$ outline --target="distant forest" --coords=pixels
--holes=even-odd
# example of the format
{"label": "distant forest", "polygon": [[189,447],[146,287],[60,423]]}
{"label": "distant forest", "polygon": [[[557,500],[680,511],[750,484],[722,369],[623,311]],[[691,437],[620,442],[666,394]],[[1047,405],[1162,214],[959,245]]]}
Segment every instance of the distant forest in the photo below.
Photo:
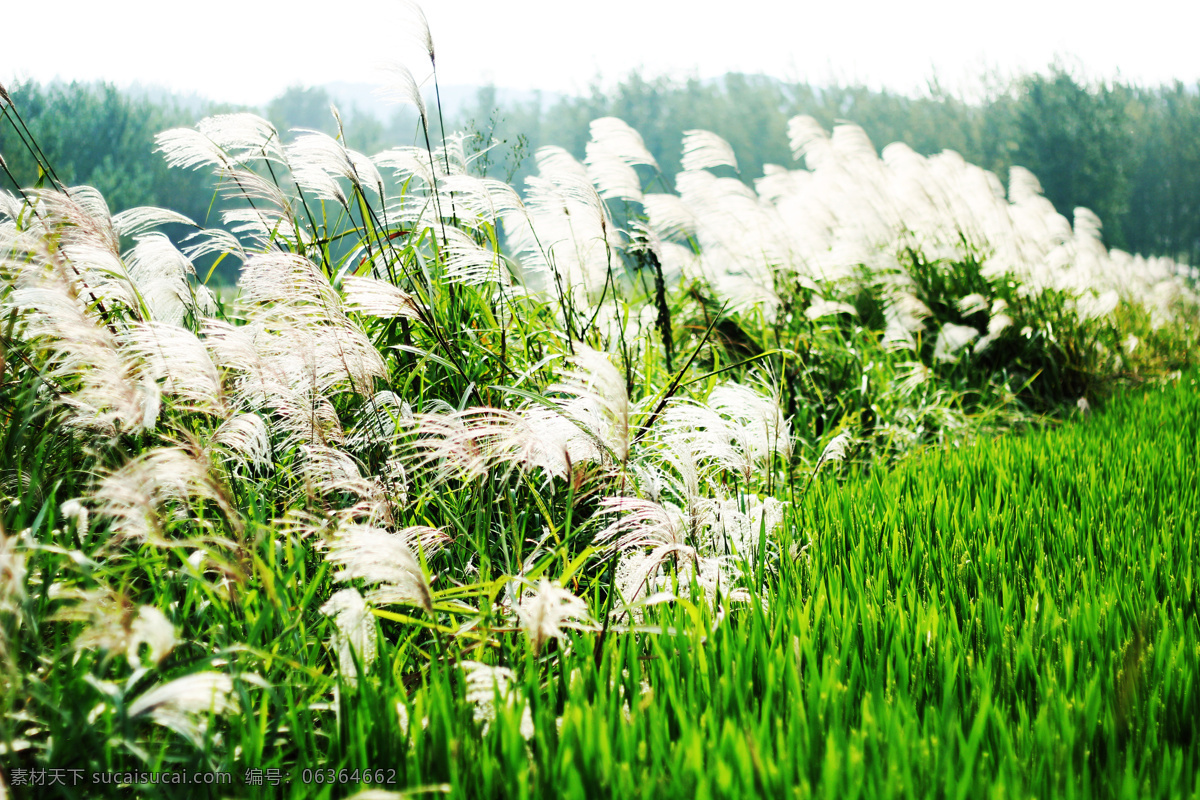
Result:
{"label": "distant forest", "polygon": [[[828,129],[841,120],[859,124],[878,148],[902,140],[923,155],[949,149],[995,172],[1006,183],[1011,165],[1027,167],[1039,178],[1047,198],[1069,219],[1075,206],[1087,206],[1102,217],[1106,244],[1137,253],[1172,256],[1193,265],[1200,263],[1200,86],[1180,84],[1147,88],[1118,81],[1091,82],[1060,66],[987,87],[970,101],[933,83],[918,97],[850,85],[819,86],[735,73],[716,81],[652,79],[634,73],[612,90],[594,90],[590,96],[563,98],[548,106],[536,102],[499,104],[495,89],[479,89],[475,100],[446,120],[446,129],[476,133],[469,145],[478,151],[489,136],[499,142],[475,162],[482,172],[519,183],[533,170],[532,153],[540,146],[556,143],[582,158],[590,120],[609,115],[620,117],[640,132],[668,179],[678,171],[683,130],[707,128],[730,141],[745,181],[763,175],[763,164],[795,165],[788,146],[787,121],[797,114],[811,114]],[[202,109],[175,99],[150,99],[98,84],[41,85],[29,83],[8,88],[15,106],[64,183],[92,185],[101,190],[115,212],[141,204],[172,208],[203,224],[218,225],[220,203],[209,175],[168,169],[154,149],[153,135],[168,128],[191,125],[208,114],[240,110],[261,112],[282,131],[309,127],[337,135],[326,88],[292,88],[260,110],[211,105]],[[418,143],[415,112],[400,108],[388,122],[353,108],[342,109],[347,145],[369,154],[397,145]],[[34,185],[41,179],[9,116],[0,117],[0,189]],[[236,276],[218,273],[213,280],[230,283]]]}

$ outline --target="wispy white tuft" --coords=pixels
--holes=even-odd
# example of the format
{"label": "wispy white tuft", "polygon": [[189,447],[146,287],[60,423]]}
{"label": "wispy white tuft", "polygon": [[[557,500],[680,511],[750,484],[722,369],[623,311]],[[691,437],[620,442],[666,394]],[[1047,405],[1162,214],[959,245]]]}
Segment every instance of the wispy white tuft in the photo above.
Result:
{"label": "wispy white tuft", "polygon": [[432,65],[436,64],[435,49],[427,19],[420,5],[412,0],[401,0],[400,6],[404,17],[402,23],[406,23],[405,33],[413,38],[427,53]]}
{"label": "wispy white tuft", "polygon": [[211,500],[228,513],[229,506],[221,490],[209,475],[208,463],[180,448],[158,448],[149,451],[101,480],[94,494],[96,515],[111,520],[112,531],[119,537],[143,541],[156,541],[162,532],[163,514],[169,505],[174,511],[184,513],[192,500]]}
{"label": "wispy white tuft", "polygon": [[815,295],[810,305],[805,311],[805,316],[812,321],[841,314],[848,314],[857,316],[857,309],[849,303],[827,300],[819,295]]}
{"label": "wispy white tuft", "polygon": [[272,451],[269,432],[265,422],[257,413],[241,413],[230,418],[221,424],[213,434],[212,441],[226,449],[230,456],[247,465],[257,469],[266,469],[272,462]]}
{"label": "wispy white tuft", "polygon": [[683,133],[683,150],[681,166],[686,171],[706,169],[723,166],[738,168],[736,157],[731,146],[726,140],[714,133],[704,130],[690,130]]}
{"label": "wispy white tuft", "polygon": [[200,746],[210,716],[220,715],[235,712],[239,706],[232,695],[234,686],[232,678],[225,674],[210,671],[196,673],[153,687],[135,700],[128,708],[130,718],[147,717],[158,724],[176,731]]}
{"label": "wispy white tuft", "polygon": [[422,120],[422,124],[427,128],[428,122],[425,103],[418,84],[410,70],[402,64],[394,64],[387,68],[390,82],[375,92],[385,99],[396,102],[409,103],[416,107]]}
{"label": "wispy white tuft", "polygon": [[377,654],[376,632],[374,618],[361,594],[355,589],[344,589],[334,593],[320,609],[321,613],[333,617],[335,628],[331,644],[338,657],[340,674],[352,685],[359,676],[355,663],[356,656],[364,671],[369,669]]}
{"label": "wispy white tuft", "polygon": [[365,526],[351,526],[338,534],[329,546],[327,560],[344,568],[335,575],[335,580],[342,581],[361,579],[368,583],[379,584],[366,595],[368,601],[379,604],[401,603],[415,605],[432,614],[432,591],[412,547],[421,541],[430,552],[446,537],[439,530],[426,527],[411,527],[397,533],[390,533],[382,529]]}
{"label": "wispy white tuft", "polygon": [[563,413],[602,443],[617,463],[624,464],[628,458],[631,439],[630,421],[631,407],[624,378],[611,362],[607,354],[581,344],[560,377],[559,382],[549,387],[548,392],[564,392],[572,397],[558,402]]}
{"label": "wispy white tuft", "polygon": [[947,323],[940,329],[935,346],[934,357],[936,361],[948,362],[956,359],[961,350],[979,338],[980,334],[976,327]]}
{"label": "wispy white tuft", "polygon": [[594,626],[586,602],[557,583],[541,579],[533,591],[523,597],[517,608],[517,613],[522,627],[529,639],[533,653],[539,654],[544,643],[551,638],[563,639],[565,635],[563,628],[585,629]]}
{"label": "wispy white tuft", "polygon": [[818,460],[818,466],[828,462],[839,462],[844,460],[848,453],[852,440],[848,433],[844,432],[839,434],[829,441]]}
{"label": "wispy white tuft", "polygon": [[136,373],[142,380],[161,381],[162,394],[178,399],[180,408],[214,414],[223,418],[227,414],[222,391],[222,383],[208,351],[196,335],[187,329],[159,322],[132,323],[121,338],[127,353],[138,359]]}
{"label": "wispy white tuft", "polygon": [[[474,661],[460,662],[466,681],[466,701],[474,705],[474,718],[477,723],[483,723],[485,731],[495,719],[497,698],[510,707],[521,702],[520,692],[514,684],[514,677],[512,671],[504,667],[495,667]],[[535,731],[529,706],[525,705],[520,725],[521,734],[528,740],[532,738]]]}
{"label": "wispy white tuft", "polygon": [[182,214],[171,210],[153,207],[136,207],[124,211],[113,216],[112,221],[113,228],[119,235],[135,237],[154,228],[169,224],[180,224],[195,228],[196,224],[189,218]]}

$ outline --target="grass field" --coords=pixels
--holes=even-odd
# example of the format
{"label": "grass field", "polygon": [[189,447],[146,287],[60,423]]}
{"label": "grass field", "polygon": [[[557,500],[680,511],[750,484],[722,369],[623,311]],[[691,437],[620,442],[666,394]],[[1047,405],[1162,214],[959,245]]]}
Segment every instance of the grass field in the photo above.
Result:
{"label": "grass field", "polygon": [[[527,746],[514,713],[479,743],[458,733],[469,723],[429,697],[442,697],[437,686],[418,693],[417,707],[430,714],[430,728],[416,731],[406,762],[410,781],[452,783],[456,796],[766,797],[1188,797],[1200,790],[1200,617],[1197,612],[1200,402],[1196,378],[1191,375],[1170,388],[1125,394],[1101,415],[1053,431],[986,441],[951,451],[930,451],[890,473],[818,482],[802,504],[790,550],[764,601],[734,612],[713,628],[680,607],[656,620],[679,631],[674,635],[626,638],[595,667],[590,636],[579,637],[561,673],[545,674],[527,664],[525,687],[537,732]],[[346,752],[365,752],[367,745],[345,743]]]}
{"label": "grass field", "polygon": [[[103,770],[222,770],[232,774],[232,788],[189,790],[214,796],[342,796],[369,785],[396,790],[421,787],[459,797],[1185,797],[1200,789],[1200,619],[1197,608],[1200,393],[1193,373],[1170,386],[1122,393],[1104,411],[1050,430],[921,453],[892,471],[817,479],[779,543],[786,553],[759,602],[734,605],[722,620],[688,601],[646,609],[640,633],[624,633],[598,649],[596,632],[573,632],[554,659],[517,647],[512,687],[495,702],[496,719],[482,732],[461,671],[452,664],[435,664],[419,676],[379,669],[379,680],[325,695],[313,586],[295,542],[260,541],[253,554],[258,581],[214,618],[202,590],[173,595],[170,558],[146,590],[174,600],[176,619],[208,619],[222,661],[253,653],[273,685],[240,684],[241,714],[229,715],[198,739],[199,749],[181,760],[176,736],[146,736],[121,700],[123,690],[48,662],[24,707],[6,716],[2,737],[8,748],[33,734],[39,746],[7,756],[9,781],[20,767]],[[34,587],[55,570],[61,551],[50,543],[27,563]],[[406,640],[387,630],[379,641],[378,664],[404,664]],[[380,780],[343,784],[356,769],[370,769]],[[45,720],[48,730],[33,732],[22,718]],[[39,637],[61,637],[61,626],[47,624]],[[177,796],[168,791],[143,786],[145,796]],[[83,784],[62,796],[91,796]],[[34,588],[31,603],[51,602]]]}

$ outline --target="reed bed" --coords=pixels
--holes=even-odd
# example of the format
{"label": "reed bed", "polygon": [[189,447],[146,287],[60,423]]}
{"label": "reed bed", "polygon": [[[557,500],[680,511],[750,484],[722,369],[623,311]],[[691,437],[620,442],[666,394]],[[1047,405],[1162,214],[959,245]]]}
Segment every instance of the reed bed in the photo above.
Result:
{"label": "reed bed", "polygon": [[[212,170],[221,183],[220,223],[207,229],[163,208],[111,212],[97,191],[46,180],[16,195],[0,194],[0,309],[4,316],[0,494],[0,751],[11,791],[31,795],[34,775],[222,771],[234,787],[189,786],[199,796],[347,796],[364,789],[480,796],[1013,795],[1168,796],[1197,789],[1196,452],[1195,377],[1179,378],[1195,350],[1195,269],[1104,248],[1095,214],[1058,215],[1024,170],[1001,181],[949,152],[928,159],[894,143],[878,154],[859,128],[794,119],[789,131],[798,166],[743,180],[729,145],[705,130],[687,133],[680,175],[663,176],[635,130],[615,118],[596,119],[584,161],[548,146],[523,191],[474,172],[475,150],[460,136],[434,142],[418,80],[399,67],[391,92],[420,110],[425,143],[367,156],[348,147],[352,133],[281,132],[253,114],[226,114],[159,135],[159,150],[174,168]],[[195,261],[215,255],[242,265],[237,294],[219,296],[196,275]],[[136,775],[120,786],[54,786],[61,796],[168,792]],[[1168,377],[1173,388],[1123,398],[1091,419],[1117,385]],[[1074,415],[1083,423],[1014,440],[992,435]],[[181,243],[160,232],[168,224],[194,228]],[[418,13],[414,23],[434,65],[432,38]],[[5,118],[21,129],[19,110],[3,95]]]}

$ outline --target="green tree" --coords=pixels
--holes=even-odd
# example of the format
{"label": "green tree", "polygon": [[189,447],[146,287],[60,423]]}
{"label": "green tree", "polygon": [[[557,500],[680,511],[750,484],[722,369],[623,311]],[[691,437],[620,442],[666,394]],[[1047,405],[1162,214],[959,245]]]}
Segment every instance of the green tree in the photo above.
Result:
{"label": "green tree", "polygon": [[1126,219],[1129,213],[1134,144],[1130,90],[1121,84],[1098,84],[1089,88],[1060,66],[1055,64],[1048,75],[1031,75],[1021,80],[1015,109],[1018,138],[1013,160],[1033,171],[1041,182],[1046,196],[1060,212],[1070,218],[1076,206],[1085,206],[1098,214],[1104,223],[1104,238],[1110,246],[1127,248]]}

